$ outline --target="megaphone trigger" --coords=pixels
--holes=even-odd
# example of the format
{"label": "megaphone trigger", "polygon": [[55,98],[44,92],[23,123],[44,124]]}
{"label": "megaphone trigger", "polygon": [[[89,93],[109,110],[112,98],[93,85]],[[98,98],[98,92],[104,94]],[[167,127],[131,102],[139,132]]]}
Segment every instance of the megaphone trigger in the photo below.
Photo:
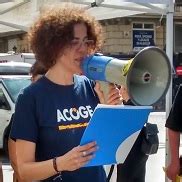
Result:
{"label": "megaphone trigger", "polygon": [[133,60],[134,59],[130,59],[127,64],[123,66],[122,73],[123,76],[126,76],[128,72],[130,67]]}

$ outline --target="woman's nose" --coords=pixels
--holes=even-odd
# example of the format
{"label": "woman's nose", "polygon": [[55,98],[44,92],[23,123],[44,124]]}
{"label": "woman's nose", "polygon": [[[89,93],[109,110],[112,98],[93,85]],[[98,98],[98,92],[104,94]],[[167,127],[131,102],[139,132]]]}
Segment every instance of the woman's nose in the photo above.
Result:
{"label": "woman's nose", "polygon": [[82,42],[79,47],[78,51],[82,53],[86,53],[87,52],[87,48],[88,48],[87,44],[86,44],[83,42]]}

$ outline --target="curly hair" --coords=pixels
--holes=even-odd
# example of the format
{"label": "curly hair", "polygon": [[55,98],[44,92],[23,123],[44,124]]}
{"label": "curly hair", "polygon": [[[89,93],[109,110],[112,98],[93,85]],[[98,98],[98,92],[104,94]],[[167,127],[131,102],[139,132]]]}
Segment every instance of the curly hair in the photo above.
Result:
{"label": "curly hair", "polygon": [[39,61],[43,64],[46,69],[48,69],[53,66],[56,62],[57,57],[62,53],[65,48],[70,46],[70,42],[74,39],[74,25],[80,23],[86,24],[87,29],[88,39],[94,40],[94,45],[89,48],[88,52],[94,52],[100,50],[102,43],[102,28],[99,22],[95,20],[95,18],[89,15],[84,9],[74,5],[75,4],[68,3],[67,5],[50,8],[42,14],[32,27],[29,33],[29,37],[31,48],[35,55],[37,61]]}
{"label": "curly hair", "polygon": [[32,66],[30,70],[30,75],[34,76],[32,77],[39,75],[44,75],[47,71],[47,70],[40,62],[36,61],[35,62]]}

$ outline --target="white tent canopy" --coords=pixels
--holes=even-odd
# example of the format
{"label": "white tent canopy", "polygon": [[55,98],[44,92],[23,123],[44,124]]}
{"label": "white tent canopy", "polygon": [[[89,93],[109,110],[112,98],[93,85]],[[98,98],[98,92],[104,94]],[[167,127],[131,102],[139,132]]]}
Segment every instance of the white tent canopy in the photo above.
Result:
{"label": "white tent canopy", "polygon": [[[141,0],[130,1],[122,0],[95,0],[97,1],[91,0],[75,0],[69,1],[66,2],[73,2],[83,6],[88,9],[89,12],[93,15],[99,20],[133,15],[145,13],[155,13],[163,15],[167,14],[169,10],[169,0],[145,0],[147,1]],[[19,0],[5,1],[0,0],[0,24],[5,26],[0,28],[0,33],[21,29],[19,30],[28,31],[28,29],[35,17],[39,14],[39,10],[45,6],[49,4],[57,3],[60,4],[66,1],[56,0]]]}

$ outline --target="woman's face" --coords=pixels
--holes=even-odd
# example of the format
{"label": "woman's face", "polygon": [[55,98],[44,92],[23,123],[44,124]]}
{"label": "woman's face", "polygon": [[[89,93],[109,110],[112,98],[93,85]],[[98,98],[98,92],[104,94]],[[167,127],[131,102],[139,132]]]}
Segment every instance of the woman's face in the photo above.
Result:
{"label": "woman's face", "polygon": [[88,46],[90,46],[94,44],[93,40],[88,40],[87,31],[87,27],[83,24],[75,24],[74,27],[74,39],[70,42],[70,46],[64,50],[63,55],[61,58],[61,61],[60,61],[62,65],[66,70],[67,71],[72,74],[81,74],[82,72],[81,65],[84,58],[87,55],[88,51]]}

